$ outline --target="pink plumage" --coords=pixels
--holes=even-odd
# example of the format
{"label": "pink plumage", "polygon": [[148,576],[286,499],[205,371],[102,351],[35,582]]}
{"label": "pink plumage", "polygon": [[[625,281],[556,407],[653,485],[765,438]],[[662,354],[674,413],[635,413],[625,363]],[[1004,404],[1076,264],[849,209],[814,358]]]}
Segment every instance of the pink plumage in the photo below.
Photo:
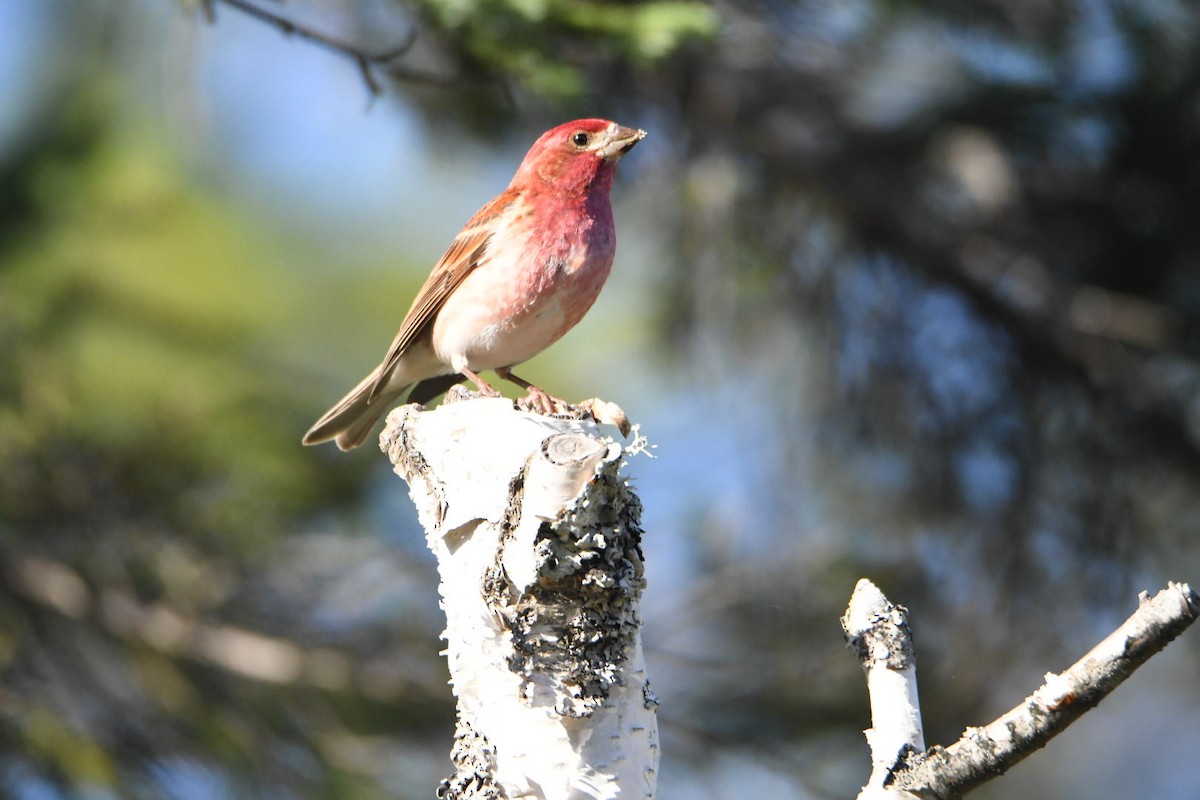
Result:
{"label": "pink plumage", "polygon": [[646,134],[602,119],[583,119],[561,125],[541,135],[528,152],[506,190],[487,204],[466,223],[418,293],[382,363],[307,431],[305,445],[334,440],[343,451],[361,445],[384,413],[406,392],[411,402],[425,402],[465,378],[486,395],[500,395],[478,373],[490,369],[528,389],[533,405],[548,410],[564,403],[511,373],[511,367],[537,355],[576,325],[595,301],[611,270],[616,239],[609,197],[617,161]]}

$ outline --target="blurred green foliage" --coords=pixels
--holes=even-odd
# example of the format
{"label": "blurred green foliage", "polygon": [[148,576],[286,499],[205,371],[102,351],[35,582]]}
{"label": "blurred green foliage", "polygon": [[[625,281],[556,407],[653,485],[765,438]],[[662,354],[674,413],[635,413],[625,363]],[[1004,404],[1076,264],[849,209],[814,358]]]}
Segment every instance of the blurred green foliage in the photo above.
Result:
{"label": "blurred green foliage", "polygon": [[[0,765],[0,784],[19,785],[36,775],[82,794],[105,786],[125,796],[160,796],[152,775],[172,752],[199,765],[214,760],[237,772],[261,773],[278,736],[305,748],[288,709],[298,700],[209,664],[248,640],[232,638],[224,651],[205,641],[222,632],[213,622],[258,617],[244,599],[305,519],[362,495],[365,463],[327,458],[298,444],[313,411],[314,380],[279,358],[270,347],[310,313],[288,272],[296,260],[249,219],[190,180],[159,139],[117,118],[118,100],[98,81],[81,80],[0,163],[0,353],[0,751],[20,755]],[[312,756],[323,781],[343,780],[325,756]],[[383,705],[359,717],[377,727]],[[267,642],[285,656],[308,653]]]}
{"label": "blurred green foliage", "polygon": [[0,312],[7,346],[0,426],[0,494],[6,533],[26,532],[47,524],[80,524],[101,511],[214,541],[219,547],[252,550],[347,487],[347,471],[330,469],[321,459],[297,458],[295,434],[306,420],[303,386],[259,344],[271,331],[294,323],[298,309],[284,272],[252,225],[218,200],[184,184],[160,145],[109,132],[94,99],[73,96],[64,103],[59,135],[37,139],[36,148],[16,155],[25,181],[5,180],[5,203],[27,222],[4,242],[0,275]]}
{"label": "blurred green foliage", "polygon": [[471,73],[492,72],[504,76],[532,94],[550,102],[576,101],[590,88],[595,76],[589,74],[588,65],[600,60],[650,68],[690,40],[711,38],[717,31],[718,18],[712,6],[689,0],[654,0],[650,2],[613,2],[606,0],[422,0],[418,4],[431,22],[431,31],[459,54]]}

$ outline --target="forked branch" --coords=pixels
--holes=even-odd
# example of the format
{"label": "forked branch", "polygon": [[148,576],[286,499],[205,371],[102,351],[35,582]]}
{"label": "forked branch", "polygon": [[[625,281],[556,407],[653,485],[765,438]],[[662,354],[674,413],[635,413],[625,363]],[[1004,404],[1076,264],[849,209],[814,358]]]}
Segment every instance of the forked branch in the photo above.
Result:
{"label": "forked branch", "polygon": [[903,608],[891,604],[873,584],[864,580],[859,583],[843,621],[848,640],[867,670],[873,720],[868,736],[875,768],[859,800],[905,800],[916,797],[948,800],[961,796],[1008,769],[1039,748],[1096,705],[1146,661],[1192,624],[1200,613],[1200,596],[1186,584],[1171,583],[1152,598],[1142,593],[1137,611],[1120,627],[1064,672],[1046,674],[1045,682],[1022,703],[986,726],[966,729],[961,739],[948,747],[936,746],[922,752],[919,710],[916,705],[915,663]]}

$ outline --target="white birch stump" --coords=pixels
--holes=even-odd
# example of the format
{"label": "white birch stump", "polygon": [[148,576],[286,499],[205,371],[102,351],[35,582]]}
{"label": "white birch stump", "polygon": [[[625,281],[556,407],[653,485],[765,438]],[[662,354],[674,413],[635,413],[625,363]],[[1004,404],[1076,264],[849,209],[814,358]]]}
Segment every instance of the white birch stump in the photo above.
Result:
{"label": "white birch stump", "polygon": [[457,771],[437,790],[440,798],[536,798],[540,800],[653,798],[659,757],[655,701],[644,671],[638,606],[644,585],[640,535],[640,502],[619,472],[622,447],[600,436],[596,424],[519,412],[504,398],[449,402],[430,412],[411,404],[390,413],[380,444],[407,483],[439,566],[441,603],[447,617],[446,650],[459,718],[451,758]]}

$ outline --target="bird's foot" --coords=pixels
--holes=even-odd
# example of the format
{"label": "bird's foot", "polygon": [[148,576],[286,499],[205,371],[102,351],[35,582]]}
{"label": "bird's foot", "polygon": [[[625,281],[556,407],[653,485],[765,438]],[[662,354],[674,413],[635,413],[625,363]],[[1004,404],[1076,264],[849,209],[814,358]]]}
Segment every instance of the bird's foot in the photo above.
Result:
{"label": "bird's foot", "polygon": [[592,398],[574,406],[549,394],[539,387],[513,374],[509,368],[497,369],[497,373],[502,378],[510,381],[527,390],[526,396],[517,400],[517,407],[524,411],[548,415],[557,415],[577,419],[591,419],[602,424],[611,424],[618,428],[623,436],[628,437],[632,430],[632,425],[622,408],[614,403],[596,398]]}
{"label": "bird's foot", "polygon": [[517,407],[521,410],[545,415],[566,414],[570,412],[571,406],[564,401],[551,395],[539,387],[512,373],[511,368],[497,368],[496,373],[503,379],[514,383],[527,391],[526,396],[517,400]]}
{"label": "bird's foot", "polygon": [[498,398],[503,396],[501,392],[494,388],[476,373],[468,369],[464,368],[459,372],[473,383],[481,396],[487,398]]}
{"label": "bird's foot", "polygon": [[564,414],[569,413],[571,406],[564,401],[551,395],[539,387],[529,384],[527,388],[527,394],[516,401],[518,408],[524,411],[546,415]]}
{"label": "bird's foot", "polygon": [[576,404],[570,404],[547,393],[538,387],[531,387],[527,395],[517,401],[518,408],[525,411],[580,420],[587,420],[615,426],[624,437],[628,438],[632,432],[633,426],[627,415],[621,407],[614,403],[597,398],[592,398]]}

